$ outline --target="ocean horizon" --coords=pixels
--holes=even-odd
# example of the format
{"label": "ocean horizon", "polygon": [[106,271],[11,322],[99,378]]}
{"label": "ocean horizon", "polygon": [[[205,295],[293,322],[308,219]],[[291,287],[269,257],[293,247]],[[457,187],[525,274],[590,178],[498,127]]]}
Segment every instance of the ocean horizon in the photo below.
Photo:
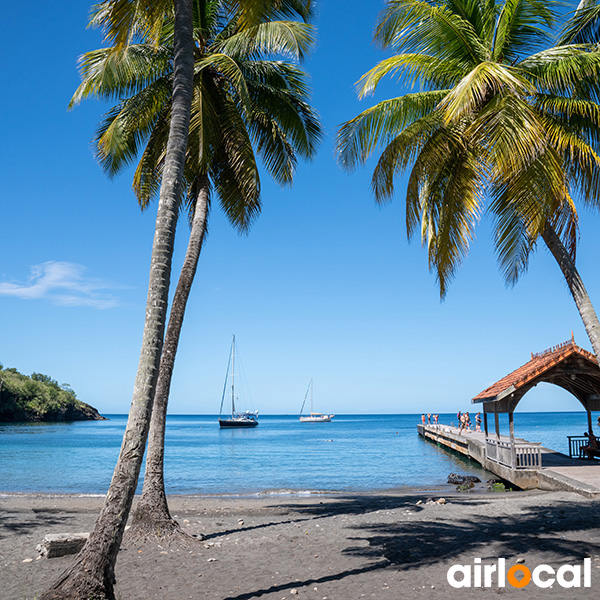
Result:
{"label": "ocean horizon", "polygon": [[[300,423],[297,415],[260,415],[260,426],[251,430],[219,429],[216,415],[168,415],[167,420],[165,463],[165,481],[168,494],[230,495],[293,494],[382,491],[410,488],[434,488],[445,486],[448,473],[455,472],[479,476],[483,480],[491,476],[474,461],[442,449],[418,437],[416,426],[421,420],[421,413],[413,414],[337,414],[331,423]],[[108,420],[61,423],[0,423],[0,493],[105,494],[118,456],[127,416],[106,414]],[[563,453],[568,453],[567,435],[580,435],[588,428],[585,411],[515,413],[515,435]],[[456,424],[456,414],[440,413],[439,423]],[[501,415],[501,433],[508,433],[507,415]]]}

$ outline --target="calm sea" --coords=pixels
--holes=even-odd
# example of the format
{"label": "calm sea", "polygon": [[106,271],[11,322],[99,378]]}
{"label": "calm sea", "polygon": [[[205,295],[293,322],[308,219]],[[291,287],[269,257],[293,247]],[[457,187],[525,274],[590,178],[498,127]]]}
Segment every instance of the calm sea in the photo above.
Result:
{"label": "calm sea", "polygon": [[[251,430],[219,430],[216,416],[173,416],[167,417],[166,474],[167,492],[186,494],[238,494],[307,492],[312,491],[360,491],[394,489],[408,487],[432,487],[444,484],[450,472],[471,473],[483,478],[489,476],[474,463],[446,452],[418,437],[416,428],[421,415],[339,415],[330,423],[312,424],[299,422],[297,416],[261,416],[259,428]],[[53,424],[0,424],[0,492],[31,492],[99,494],[106,492],[118,454],[126,420],[125,415],[108,415],[108,421]],[[582,412],[563,413],[515,413],[515,435],[567,453],[567,435],[581,435],[587,428],[586,414]],[[440,423],[456,422],[456,415],[440,415]],[[504,419],[501,428],[505,434],[508,427]]]}

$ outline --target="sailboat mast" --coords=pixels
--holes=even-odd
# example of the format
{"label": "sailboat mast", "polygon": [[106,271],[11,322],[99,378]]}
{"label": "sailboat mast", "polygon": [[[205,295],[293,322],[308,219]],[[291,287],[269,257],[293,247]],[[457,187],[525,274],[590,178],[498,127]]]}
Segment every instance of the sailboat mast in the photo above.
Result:
{"label": "sailboat mast", "polygon": [[232,418],[235,412],[234,388],[235,366],[235,335],[233,335],[232,344],[232,384],[231,388],[232,398]]}
{"label": "sailboat mast", "polygon": [[311,394],[311,417],[313,413],[313,379],[312,377],[310,382]]}

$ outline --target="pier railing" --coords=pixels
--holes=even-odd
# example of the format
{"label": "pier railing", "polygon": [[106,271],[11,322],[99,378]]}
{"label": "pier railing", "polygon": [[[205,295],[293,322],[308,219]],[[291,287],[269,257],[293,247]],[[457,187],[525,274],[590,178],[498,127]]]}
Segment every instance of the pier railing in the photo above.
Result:
{"label": "pier railing", "polygon": [[487,459],[512,469],[537,469],[541,468],[541,452],[539,443],[519,444],[514,444],[514,449],[509,442],[488,437],[486,439],[486,455]]}
{"label": "pier railing", "polygon": [[[567,436],[569,441],[569,456],[572,458],[581,458],[583,455],[582,447],[587,446],[589,443],[587,436]],[[600,438],[596,437],[596,441],[600,444]]]}

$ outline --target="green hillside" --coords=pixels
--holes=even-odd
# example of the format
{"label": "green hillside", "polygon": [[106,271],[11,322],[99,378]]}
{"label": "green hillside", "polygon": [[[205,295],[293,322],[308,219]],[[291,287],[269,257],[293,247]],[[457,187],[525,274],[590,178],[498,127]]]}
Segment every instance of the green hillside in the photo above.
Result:
{"label": "green hillside", "polygon": [[59,385],[57,381],[46,375],[34,373],[30,376],[23,375],[13,368],[4,369],[0,363],[0,422],[48,421],[104,420],[96,409],[85,403],[78,400],[75,393],[68,384]]}

